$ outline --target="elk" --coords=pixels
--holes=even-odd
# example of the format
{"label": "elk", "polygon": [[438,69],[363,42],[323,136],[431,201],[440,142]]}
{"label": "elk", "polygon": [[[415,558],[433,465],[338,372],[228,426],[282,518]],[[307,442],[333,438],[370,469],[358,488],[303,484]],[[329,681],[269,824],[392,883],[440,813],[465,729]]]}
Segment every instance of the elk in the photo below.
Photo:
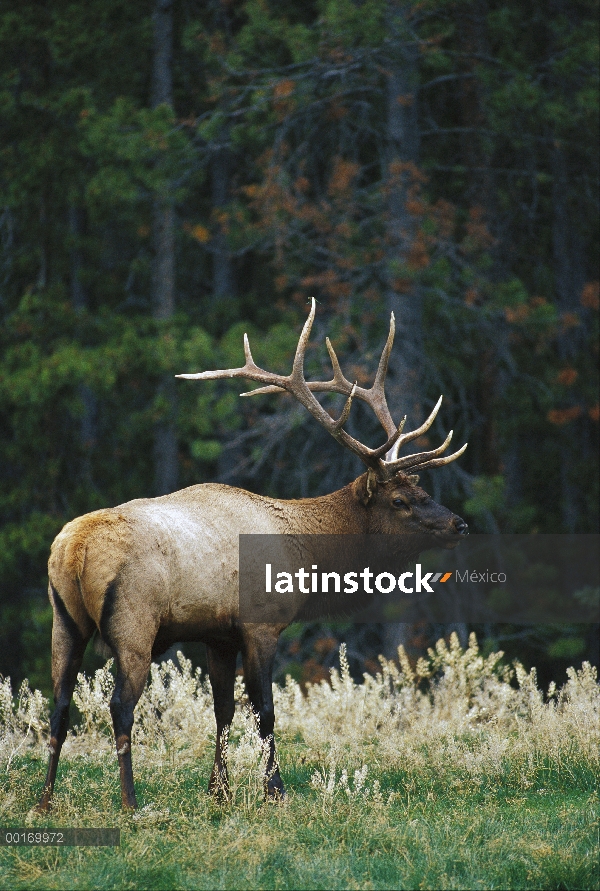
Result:
{"label": "elk", "polygon": [[[200,484],[158,498],[134,500],[113,508],[97,510],[69,522],[55,538],[49,560],[49,597],[53,608],[52,671],[55,705],[50,724],[50,760],[38,809],[43,812],[50,807],[60,753],[67,733],[70,702],[86,645],[96,631],[114,654],[117,676],[110,705],[118,758],[123,809],[137,807],[132,771],[131,740],[134,710],[145,685],[151,662],[177,641],[204,641],[216,720],[216,750],[208,791],[216,795],[228,795],[224,742],[234,714],[234,683],[237,655],[241,651],[247,692],[266,751],[265,795],[276,800],[285,794],[275,755],[272,671],[278,638],[285,625],[243,623],[238,616],[238,536],[245,533],[308,535],[315,533],[428,533],[452,547],[468,531],[466,523],[419,488],[416,472],[450,463],[462,454],[467,446],[442,458],[453,433],[437,449],[398,457],[399,449],[430,429],[441,404],[441,397],[426,421],[412,432],[403,433],[406,417],[397,427],[387,407],[384,384],[394,333],[394,315],[372,388],[365,389],[345,379],[330,341],[326,341],[334,373],[329,382],[304,380],[304,357],[315,313],[315,301],[300,336],[290,376],[263,371],[253,361],[247,336],[243,337],[246,361],[242,368],[176,375],[181,378],[206,380],[243,378],[263,385],[243,395],[287,392],[293,395],[334,438],[363,461],[367,472],[340,490],[323,497],[286,501],[267,498],[224,484]],[[371,407],[387,435],[385,443],[372,450],[343,430],[355,397]],[[334,420],[314,396],[315,391],[344,394],[347,399],[340,417]]]}

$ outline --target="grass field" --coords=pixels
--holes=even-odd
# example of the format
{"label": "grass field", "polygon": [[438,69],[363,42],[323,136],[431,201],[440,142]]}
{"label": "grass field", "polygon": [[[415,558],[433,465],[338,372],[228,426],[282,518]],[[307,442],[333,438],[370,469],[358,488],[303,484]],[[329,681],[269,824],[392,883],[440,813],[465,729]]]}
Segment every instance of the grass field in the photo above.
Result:
{"label": "grass field", "polygon": [[134,764],[140,809],[135,815],[122,814],[107,704],[112,678],[109,669],[80,682],[76,696],[82,725],[66,742],[52,815],[43,819],[29,813],[42,785],[46,757],[39,740],[44,728],[44,700],[23,689],[14,704],[7,683],[1,688],[2,826],[121,827],[121,848],[0,848],[0,875],[3,889],[346,888],[586,889],[599,887],[598,847],[599,697],[595,668],[571,671],[566,686],[543,697],[534,676],[517,667],[513,681],[494,655],[483,660],[473,639],[465,651],[453,640],[449,649],[442,644],[413,671],[403,656],[400,668],[383,661],[380,675],[358,686],[351,680],[342,651],[340,673],[303,693],[294,682],[276,690],[279,758],[289,797],[282,805],[262,801],[261,746],[239,682],[239,702],[229,752],[233,802],[220,808],[205,795],[215,737],[207,684],[184,662],[181,670],[157,667],[137,713]]}

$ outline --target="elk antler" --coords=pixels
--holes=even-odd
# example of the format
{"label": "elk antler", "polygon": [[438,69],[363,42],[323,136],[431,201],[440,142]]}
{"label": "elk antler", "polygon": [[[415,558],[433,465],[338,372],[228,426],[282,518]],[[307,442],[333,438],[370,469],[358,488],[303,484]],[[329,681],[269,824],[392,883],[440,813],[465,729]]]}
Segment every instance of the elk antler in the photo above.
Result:
{"label": "elk antler", "polygon": [[[384,383],[395,332],[395,314],[391,313],[390,328],[372,388],[365,389],[349,382],[342,373],[336,354],[328,338],[326,343],[334,371],[332,381],[306,381],[304,377],[304,357],[316,310],[314,297],[310,313],[299,339],[291,373],[288,377],[263,370],[255,364],[251,354],[248,337],[244,335],[245,366],[239,368],[175,375],[179,378],[208,380],[242,378],[260,383],[264,386],[239,395],[248,396],[286,391],[293,395],[329,433],[375,471],[380,480],[390,479],[399,470],[421,470],[447,464],[459,457],[466,450],[466,444],[455,453],[443,458],[438,457],[447,447],[452,436],[452,431],[441,446],[433,451],[414,454],[398,459],[398,450],[402,445],[415,439],[430,428],[440,407],[442,396],[427,420],[418,429],[402,435],[406,416],[396,428],[388,408],[384,391]],[[371,407],[389,437],[382,446],[372,449],[356,440],[343,429],[349,415],[354,397],[364,401]],[[333,419],[314,396],[313,392],[336,392],[348,397],[339,419]]]}

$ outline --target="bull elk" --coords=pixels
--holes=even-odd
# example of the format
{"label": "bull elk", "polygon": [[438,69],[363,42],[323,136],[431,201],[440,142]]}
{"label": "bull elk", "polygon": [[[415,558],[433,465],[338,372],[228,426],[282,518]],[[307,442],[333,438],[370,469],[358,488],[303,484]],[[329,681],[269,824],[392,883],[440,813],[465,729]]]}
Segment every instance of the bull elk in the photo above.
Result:
{"label": "bull elk", "polygon": [[[285,377],[261,369],[254,363],[246,335],[244,367],[177,376],[205,380],[243,378],[263,385],[243,396],[286,391],[294,396],[333,437],[363,461],[368,471],[345,487],[327,496],[300,500],[274,500],[222,484],[196,485],[159,498],[134,500],[114,508],[98,510],[70,521],[54,540],[49,561],[49,597],[53,608],[52,671],[55,706],[51,719],[50,760],[38,810],[49,809],[61,750],[67,731],[70,702],[86,645],[96,630],[115,656],[116,680],[110,706],[116,742],[123,808],[137,807],[132,771],[131,740],[134,711],[147,679],[151,661],[177,641],[205,641],[214,700],[217,745],[208,791],[227,794],[227,770],[223,744],[234,714],[234,683],[237,655],[241,650],[247,692],[267,751],[265,793],[273,799],[285,795],[275,756],[272,670],[278,638],[285,625],[243,623],[238,618],[238,554],[240,534],[429,533],[448,545],[467,533],[466,523],[419,488],[415,472],[447,464],[460,456],[467,446],[442,458],[452,434],[437,449],[398,457],[399,449],[431,428],[442,397],[425,422],[412,432],[402,433],[406,418],[396,427],[387,406],[383,387],[394,336],[394,316],[372,388],[365,389],[349,382],[344,376],[328,338],[327,346],[333,367],[333,379],[327,382],[304,380],[304,357],[315,313],[315,302],[299,339],[291,374]],[[382,446],[371,449],[344,431],[353,399],[363,400],[372,409],[388,436]],[[343,394],[348,398],[339,419],[334,420],[313,395],[316,391]]]}

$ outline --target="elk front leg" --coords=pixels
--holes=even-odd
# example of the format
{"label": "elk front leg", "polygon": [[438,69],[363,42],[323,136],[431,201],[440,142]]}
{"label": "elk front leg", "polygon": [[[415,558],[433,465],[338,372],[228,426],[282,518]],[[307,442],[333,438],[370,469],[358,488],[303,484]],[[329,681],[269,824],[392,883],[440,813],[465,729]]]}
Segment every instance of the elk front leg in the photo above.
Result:
{"label": "elk front leg", "polygon": [[49,742],[50,756],[47,773],[41,797],[36,809],[40,812],[47,812],[50,808],[60,754],[68,729],[70,703],[85,649],[91,635],[91,630],[83,634],[67,611],[58,594],[53,591],[54,614],[52,636],[52,671],[55,707],[50,720],[51,737]]}
{"label": "elk front leg", "polygon": [[260,737],[268,748],[265,772],[265,797],[279,801],[285,797],[285,790],[279,772],[276,756],[274,737],[274,710],[272,690],[272,671],[277,646],[278,636],[271,628],[256,626],[254,630],[245,640],[242,652],[246,687],[252,707],[258,719]]}
{"label": "elk front leg", "polygon": [[208,790],[217,800],[229,800],[229,788],[226,758],[226,751],[229,728],[233,719],[235,706],[234,701],[235,671],[238,648],[219,645],[207,645],[207,653],[209,676],[213,693],[214,707],[216,722],[216,744],[214,765],[211,774]]}
{"label": "elk front leg", "polygon": [[117,673],[114,692],[110,704],[119,766],[122,801],[122,807],[126,810],[138,808],[134,785],[131,752],[131,735],[133,724],[135,707],[143,691],[150,666],[150,649],[146,654],[131,652],[117,654]]}

